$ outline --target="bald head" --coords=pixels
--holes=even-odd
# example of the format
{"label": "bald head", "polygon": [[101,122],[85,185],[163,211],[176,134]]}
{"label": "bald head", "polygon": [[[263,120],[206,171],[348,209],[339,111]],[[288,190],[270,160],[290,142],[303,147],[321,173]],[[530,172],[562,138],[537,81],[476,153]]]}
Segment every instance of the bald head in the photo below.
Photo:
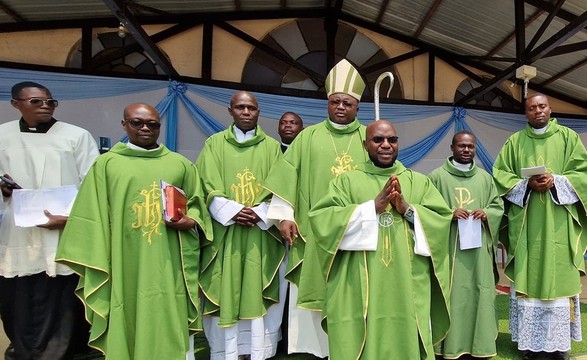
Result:
{"label": "bald head", "polygon": [[231,98],[230,106],[228,110],[234,121],[235,126],[239,129],[244,132],[254,129],[257,125],[258,118],[260,112],[256,98],[252,93],[245,91],[237,91]]}
{"label": "bald head", "polygon": [[142,103],[136,103],[128,106],[124,109],[123,114],[124,117],[121,123],[123,128],[127,134],[130,143],[146,149],[153,149],[158,147],[157,142],[160,132],[160,120],[159,115],[156,109],[150,105]]}
{"label": "bald head", "polygon": [[394,126],[387,120],[378,120],[369,125],[366,130],[366,139],[364,142],[364,146],[371,160],[376,166],[384,168],[391,167],[397,158],[399,149],[397,132]]}

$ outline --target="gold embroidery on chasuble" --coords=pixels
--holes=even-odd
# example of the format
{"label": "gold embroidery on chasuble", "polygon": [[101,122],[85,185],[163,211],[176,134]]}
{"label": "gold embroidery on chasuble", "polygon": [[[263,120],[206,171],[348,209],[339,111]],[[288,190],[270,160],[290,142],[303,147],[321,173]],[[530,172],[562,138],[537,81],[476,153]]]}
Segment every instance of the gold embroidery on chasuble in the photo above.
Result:
{"label": "gold embroidery on chasuble", "polygon": [[256,182],[256,177],[247,167],[241,173],[237,173],[236,176],[238,183],[230,185],[230,187],[232,194],[234,200],[240,204],[250,207],[254,205],[256,196],[260,193],[261,189],[261,185]]}
{"label": "gold embroidery on chasuble", "polygon": [[393,252],[391,236],[391,229],[388,229],[397,222],[401,222],[401,218],[396,219],[391,211],[391,207],[389,204],[384,211],[378,215],[378,222],[380,227],[379,231],[383,233],[383,241],[382,248],[381,259],[386,268],[389,266],[393,259]]}
{"label": "gold embroidery on chasuble", "polygon": [[[541,166],[545,166],[546,170],[547,173],[550,174],[554,173],[553,169],[548,165],[541,154],[536,160],[535,162],[531,161],[530,164],[531,167]],[[542,203],[545,203],[545,192],[540,192],[539,194],[539,198]]]}
{"label": "gold embroidery on chasuble", "polygon": [[155,234],[160,235],[161,233],[159,226],[163,221],[162,219],[161,198],[161,191],[158,184],[154,181],[150,187],[150,189],[144,189],[139,192],[143,202],[135,202],[131,207],[135,216],[135,222],[131,223],[133,228],[142,230],[142,236],[147,238],[148,245],[152,245],[152,236]]}
{"label": "gold embroidery on chasuble", "polygon": [[475,202],[475,200],[472,195],[470,191],[466,188],[462,187],[456,187],[454,190],[455,194],[454,197],[457,205],[456,208],[467,209],[467,206]]}
{"label": "gold embroidery on chasuble", "polygon": [[339,153],[331,133],[329,131],[329,135],[334,149],[335,155],[335,161],[336,165],[332,166],[330,170],[333,176],[337,177],[346,172],[357,168],[357,165],[352,165],[354,161],[351,155],[348,153],[354,138],[357,132],[354,132],[350,139],[346,150]]}

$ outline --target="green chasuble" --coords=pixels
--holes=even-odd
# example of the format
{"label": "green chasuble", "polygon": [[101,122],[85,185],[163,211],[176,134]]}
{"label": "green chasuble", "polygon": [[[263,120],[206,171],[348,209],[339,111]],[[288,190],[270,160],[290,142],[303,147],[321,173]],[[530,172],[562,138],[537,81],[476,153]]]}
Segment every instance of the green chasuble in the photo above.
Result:
{"label": "green chasuble", "polygon": [[362,145],[365,138],[365,128],[356,118],[347,128],[337,130],[328,119],[304,129],[295,139],[282,159],[275,165],[263,186],[289,203],[294,209],[294,216],[299,229],[300,236],[289,251],[287,278],[299,287],[297,304],[302,308],[322,310],[326,280],[320,276],[319,263],[314,250],[314,239],[308,217],[308,211],[327,193],[329,181],[365,162],[369,158]]}
{"label": "green chasuble", "polygon": [[[328,333],[330,354],[332,359],[434,359],[433,345],[444,338],[449,327],[449,282],[450,278],[447,239],[452,213],[431,181],[423,175],[406,168],[397,160],[393,167],[385,169],[366,163],[357,170],[348,172],[333,180],[325,197],[317,203],[310,213],[310,219],[317,245],[316,249],[327,279],[327,284],[323,326]],[[421,256],[414,253],[414,226],[393,208],[379,216],[378,235],[377,251],[344,251],[338,250],[352,215],[358,205],[375,198],[390,176],[395,174],[399,178],[404,198],[414,209],[421,222],[432,257]]]}
{"label": "green chasuble", "polygon": [[580,272],[585,273],[585,268],[583,255],[587,247],[587,237],[585,209],[587,198],[587,152],[578,134],[569,128],[559,125],[557,119],[551,118],[545,133],[541,134],[534,133],[528,124],[525,129],[514,134],[506,141],[495,162],[493,173],[500,194],[506,194],[522,180],[521,168],[544,165],[549,173],[566,177],[580,201],[571,205],[555,205],[550,192],[543,193],[532,191],[524,208],[510,203],[508,211],[508,239],[500,239],[508,248],[508,262],[506,268],[506,275],[515,282],[516,291],[531,298],[546,300],[577,295],[581,292]]}
{"label": "green chasuble", "polygon": [[85,304],[86,316],[91,324],[90,345],[105,353],[108,359],[184,359],[189,347],[188,334],[201,329],[201,323],[198,294],[199,250],[199,237],[195,231],[178,231],[166,226],[162,219],[160,179],[182,188],[188,196],[188,216],[196,221],[207,237],[211,238],[212,228],[197,170],[189,160],[161,145],[155,151],[143,151],[128,148],[126,144],[118,143],[108,152],[98,157],[83,181],[59,244],[56,260],[70,267],[81,276],[76,293]]}
{"label": "green chasuble", "polygon": [[449,239],[451,272],[451,299],[450,303],[451,327],[440,351],[447,358],[456,358],[466,353],[478,357],[490,357],[496,355],[496,340],[498,333],[495,299],[496,294],[495,287],[499,278],[495,259],[497,254],[498,232],[503,214],[503,202],[497,191],[491,175],[473,163],[469,171],[464,172],[456,168],[449,157],[443,166],[432,171],[429,177],[453,211],[460,208],[470,211],[481,209],[487,214],[487,221],[482,223],[482,247],[473,249],[460,250],[458,220],[452,220]]}
{"label": "green chasuble", "polygon": [[[224,226],[213,219],[214,241],[202,248],[202,270],[200,278],[200,286],[205,296],[204,307],[204,314],[219,317],[219,326],[231,326],[241,319],[252,319],[264,316],[269,306],[279,301],[279,284],[278,269],[285,257],[285,249],[278,231],[273,227],[268,231],[262,231],[258,226],[246,227],[236,224]],[[223,197],[249,207],[257,206],[263,199],[261,183],[282,153],[278,142],[267,136],[258,125],[254,137],[240,143],[236,140],[232,127],[208,138],[196,164],[202,176],[208,206],[215,196]]]}

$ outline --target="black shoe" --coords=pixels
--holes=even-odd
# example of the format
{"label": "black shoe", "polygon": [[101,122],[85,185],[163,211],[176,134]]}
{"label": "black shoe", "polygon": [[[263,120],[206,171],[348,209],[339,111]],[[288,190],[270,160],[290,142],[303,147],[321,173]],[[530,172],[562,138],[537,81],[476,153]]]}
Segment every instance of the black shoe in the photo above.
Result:
{"label": "black shoe", "polygon": [[5,360],[17,360],[16,355],[16,353],[13,345],[11,344],[9,344],[5,352]]}
{"label": "black shoe", "polygon": [[527,350],[525,350],[522,352],[523,356],[523,360],[530,360],[537,359],[539,354],[538,353]]}
{"label": "black shoe", "polygon": [[569,354],[567,352],[559,351],[555,351],[557,352],[553,352],[551,356],[552,359],[563,360],[569,360],[570,358]]}

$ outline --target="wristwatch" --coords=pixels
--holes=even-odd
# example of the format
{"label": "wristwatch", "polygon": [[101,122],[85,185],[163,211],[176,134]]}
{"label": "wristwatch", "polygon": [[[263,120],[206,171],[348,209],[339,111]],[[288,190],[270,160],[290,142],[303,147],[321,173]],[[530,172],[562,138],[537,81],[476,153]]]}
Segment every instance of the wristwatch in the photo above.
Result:
{"label": "wristwatch", "polygon": [[403,217],[406,219],[412,219],[414,215],[414,211],[412,207],[411,206],[404,212]]}

